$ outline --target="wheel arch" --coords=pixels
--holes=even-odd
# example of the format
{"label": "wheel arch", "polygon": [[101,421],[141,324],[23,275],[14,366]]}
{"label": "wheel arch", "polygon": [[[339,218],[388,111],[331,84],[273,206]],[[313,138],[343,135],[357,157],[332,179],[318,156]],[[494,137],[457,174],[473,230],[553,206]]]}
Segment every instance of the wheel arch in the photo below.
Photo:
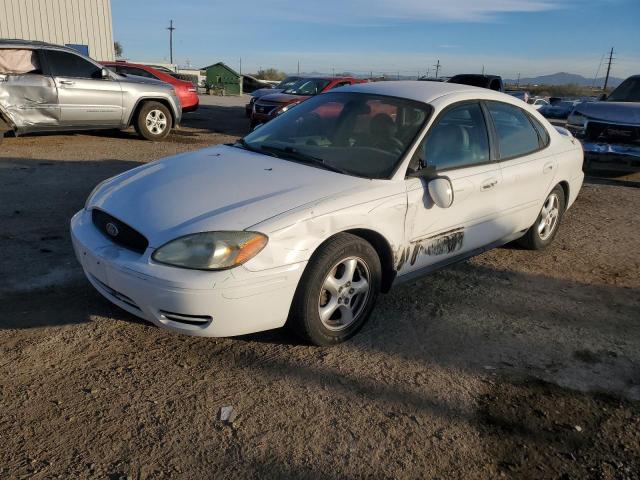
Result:
{"label": "wheel arch", "polygon": [[145,103],[152,102],[156,102],[160,103],[166,107],[169,111],[171,115],[171,128],[175,128],[176,119],[176,115],[170,102],[162,97],[145,97],[138,100],[133,109],[128,122],[127,121],[127,126],[132,126],[134,121],[135,122],[140,110],[144,105]]}
{"label": "wheel arch", "polygon": [[381,291],[386,294],[389,291],[397,273],[394,267],[394,260],[393,251],[388,241],[383,235],[376,231],[364,228],[357,228],[343,231],[338,233],[348,233],[361,238],[372,245],[379,257],[382,269],[382,274]]}
{"label": "wheel arch", "polygon": [[569,184],[566,180],[562,180],[556,185],[558,185],[562,188],[564,195],[564,209],[566,210],[568,202],[569,202],[570,194],[570,189]]}

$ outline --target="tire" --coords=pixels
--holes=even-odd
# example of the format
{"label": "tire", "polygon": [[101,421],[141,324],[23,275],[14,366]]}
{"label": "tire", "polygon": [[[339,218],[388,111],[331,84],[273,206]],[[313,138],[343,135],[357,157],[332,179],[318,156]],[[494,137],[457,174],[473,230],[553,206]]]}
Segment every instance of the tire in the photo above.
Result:
{"label": "tire", "polygon": [[163,139],[170,133],[172,125],[172,115],[168,108],[164,105],[158,102],[145,102],[140,109],[137,116],[135,126],[137,133],[145,139],[154,141]]}
{"label": "tire", "polygon": [[[566,203],[564,191],[560,185],[557,185],[546,198],[540,213],[535,222],[527,231],[524,236],[516,241],[519,245],[527,249],[534,250],[540,250],[544,249],[550,245],[556,236],[565,208]],[[546,213],[550,210],[556,212],[551,217]]]}
{"label": "tire", "polygon": [[[287,324],[297,336],[306,342],[320,346],[334,345],[343,342],[358,332],[368,319],[374,307],[381,284],[381,266],[379,257],[371,244],[359,237],[346,233],[340,233],[321,245],[313,255],[307,266],[296,291]],[[321,318],[321,309],[324,313]]]}

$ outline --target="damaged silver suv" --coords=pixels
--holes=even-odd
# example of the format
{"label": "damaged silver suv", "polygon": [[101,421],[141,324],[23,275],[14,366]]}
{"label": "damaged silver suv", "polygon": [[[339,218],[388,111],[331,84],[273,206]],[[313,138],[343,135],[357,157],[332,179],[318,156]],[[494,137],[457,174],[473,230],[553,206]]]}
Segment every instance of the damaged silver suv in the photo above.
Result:
{"label": "damaged silver suv", "polygon": [[16,135],[35,132],[105,129],[123,129],[134,126],[139,135],[149,140],[158,140],[167,136],[171,129],[179,124],[182,113],[179,101],[172,86],[157,80],[114,73],[96,62],[69,48],[41,42],[18,40],[0,40],[0,139],[7,130],[13,130]]}

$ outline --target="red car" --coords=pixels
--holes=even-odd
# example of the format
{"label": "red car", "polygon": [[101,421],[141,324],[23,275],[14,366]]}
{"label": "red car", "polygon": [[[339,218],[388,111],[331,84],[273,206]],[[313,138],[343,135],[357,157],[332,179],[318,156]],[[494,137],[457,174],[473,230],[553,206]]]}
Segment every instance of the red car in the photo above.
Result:
{"label": "red car", "polygon": [[197,110],[199,103],[199,99],[197,89],[192,82],[176,78],[168,73],[146,65],[130,63],[122,61],[114,62],[100,62],[106,67],[120,74],[129,75],[133,75],[160,80],[173,85],[179,99],[183,112],[189,112]]}
{"label": "red car", "polygon": [[313,96],[341,86],[367,82],[364,80],[358,79],[351,77],[316,77],[312,78],[305,78],[300,80],[282,92],[263,96],[254,103],[250,119],[250,124],[252,128],[261,123],[265,123],[294,106]]}

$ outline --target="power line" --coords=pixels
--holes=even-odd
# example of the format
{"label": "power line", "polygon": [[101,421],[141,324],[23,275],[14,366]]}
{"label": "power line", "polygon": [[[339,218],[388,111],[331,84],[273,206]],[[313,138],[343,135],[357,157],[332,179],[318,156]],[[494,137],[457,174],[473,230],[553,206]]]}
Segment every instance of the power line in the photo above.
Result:
{"label": "power line", "polygon": [[170,47],[170,63],[173,64],[173,41],[172,43],[173,32],[175,29],[173,26],[173,20],[170,20],[170,26],[166,28],[168,29],[170,33],[169,45]]}

